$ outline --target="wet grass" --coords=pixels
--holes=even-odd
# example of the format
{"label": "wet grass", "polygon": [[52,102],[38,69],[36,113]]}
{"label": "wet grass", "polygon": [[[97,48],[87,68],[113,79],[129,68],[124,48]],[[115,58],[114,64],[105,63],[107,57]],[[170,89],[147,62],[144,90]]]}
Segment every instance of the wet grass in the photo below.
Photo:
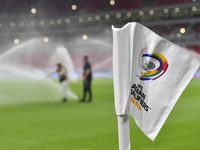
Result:
{"label": "wet grass", "polygon": [[[67,103],[61,103],[62,93],[54,88],[43,83],[37,83],[9,81],[1,81],[0,90],[1,94],[0,99],[0,150],[69,150],[118,150],[117,117],[115,114],[114,106],[113,85],[112,79],[94,79],[92,84],[93,94],[93,99],[92,103],[80,103],[72,98],[71,97]],[[131,148],[139,150],[170,150],[181,150],[186,149],[195,150],[199,149],[200,133],[200,96],[199,92],[200,86],[200,80],[196,79],[193,79],[188,86],[178,101],[156,139],[154,143],[146,137],[134,123],[134,119],[130,118]],[[73,92],[81,97],[82,95],[82,83],[80,79],[77,83],[70,82],[70,88]]]}

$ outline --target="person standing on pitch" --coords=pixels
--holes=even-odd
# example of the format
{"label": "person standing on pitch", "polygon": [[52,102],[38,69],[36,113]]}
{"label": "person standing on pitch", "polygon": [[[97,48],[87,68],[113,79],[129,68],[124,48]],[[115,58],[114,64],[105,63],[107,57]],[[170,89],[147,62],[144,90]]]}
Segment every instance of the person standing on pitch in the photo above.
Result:
{"label": "person standing on pitch", "polygon": [[89,96],[89,98],[88,102],[91,102],[92,100],[91,84],[92,77],[92,73],[91,66],[88,60],[88,56],[84,56],[84,60],[83,58],[84,63],[83,72],[84,70],[83,75],[83,83],[84,87],[83,100],[82,98],[81,102],[85,102],[86,93],[88,92]]}
{"label": "person standing on pitch", "polygon": [[50,76],[55,73],[57,72],[59,75],[59,79],[62,85],[63,95],[63,100],[61,101],[66,102],[67,102],[67,97],[68,83],[68,79],[67,72],[65,68],[61,63],[57,63],[57,67],[56,71],[48,75]]}

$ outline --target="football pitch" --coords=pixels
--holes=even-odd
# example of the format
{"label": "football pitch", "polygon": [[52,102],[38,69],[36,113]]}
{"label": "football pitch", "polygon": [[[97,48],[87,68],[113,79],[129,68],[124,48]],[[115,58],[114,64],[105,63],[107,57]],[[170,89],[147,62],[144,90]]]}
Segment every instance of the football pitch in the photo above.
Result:
{"label": "football pitch", "polygon": [[[113,80],[111,79],[97,79],[95,78],[92,83],[93,97],[92,103],[79,103],[77,100],[70,98],[67,103],[61,103],[62,93],[49,86],[47,87],[43,82],[31,83],[30,82],[10,81],[9,79],[0,81],[0,150],[118,150],[118,139],[117,118],[114,107]],[[200,79],[192,79],[190,83],[182,94],[161,130],[154,142],[147,138],[140,130],[135,123],[133,118],[130,118],[131,150],[199,150],[200,134]],[[77,82],[70,82],[70,89],[77,95],[81,97],[82,95],[82,81],[78,80]]]}

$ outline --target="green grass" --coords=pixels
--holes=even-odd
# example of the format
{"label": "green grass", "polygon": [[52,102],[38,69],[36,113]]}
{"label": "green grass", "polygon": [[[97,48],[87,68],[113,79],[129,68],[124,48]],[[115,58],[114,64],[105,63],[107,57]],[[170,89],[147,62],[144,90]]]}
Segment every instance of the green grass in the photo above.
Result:
{"label": "green grass", "polygon": [[[70,97],[68,103],[61,103],[62,93],[51,86],[42,82],[36,82],[38,83],[28,81],[24,82],[6,80],[0,81],[0,150],[84,150],[118,150],[117,117],[114,108],[113,86],[112,79],[94,79],[93,84],[93,103],[78,103],[78,101],[71,98]],[[145,136],[136,125],[133,118],[130,118],[130,122],[131,144],[132,150],[195,150],[199,149],[200,135],[200,95],[199,91],[200,87],[200,79],[193,79],[188,86],[175,106],[166,122],[157,137],[154,143]],[[70,82],[70,89],[79,96],[82,96],[82,82],[79,81],[75,83]]]}

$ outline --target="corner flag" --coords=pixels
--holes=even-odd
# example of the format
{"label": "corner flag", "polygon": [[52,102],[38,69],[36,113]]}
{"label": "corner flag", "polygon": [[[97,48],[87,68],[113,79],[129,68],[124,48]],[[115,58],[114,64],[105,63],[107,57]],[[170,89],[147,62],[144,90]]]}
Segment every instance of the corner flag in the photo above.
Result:
{"label": "corner flag", "polygon": [[159,36],[144,26],[134,22],[126,24],[122,29],[112,27],[113,31],[113,68],[114,84],[115,106],[116,113],[118,116],[129,115],[133,117],[136,123],[146,136],[153,140],[155,139],[160,130],[167,118],[178,99],[190,81],[200,65],[200,61],[186,51]]}

